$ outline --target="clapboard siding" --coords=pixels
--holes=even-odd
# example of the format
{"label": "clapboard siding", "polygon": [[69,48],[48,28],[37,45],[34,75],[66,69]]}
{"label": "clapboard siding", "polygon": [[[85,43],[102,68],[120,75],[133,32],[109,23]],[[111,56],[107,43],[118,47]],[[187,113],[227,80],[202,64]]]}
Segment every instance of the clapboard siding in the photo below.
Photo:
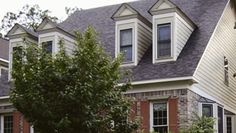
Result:
{"label": "clapboard siding", "polygon": [[[194,86],[201,90],[213,97],[218,101],[225,106],[225,108],[236,113],[236,79],[232,77],[236,70],[236,32],[234,28],[235,19],[235,15],[234,10],[231,6],[231,3],[227,5],[227,6],[214,34],[209,42],[208,46],[205,51],[196,71],[195,70],[194,76],[198,83]],[[224,55],[229,61],[229,86],[224,85]]]}
{"label": "clapboard siding", "polygon": [[73,39],[66,36],[62,34],[58,34],[58,39],[59,37],[58,41],[62,40],[64,43],[64,47],[67,54],[71,55],[74,49],[75,45],[75,43],[74,45],[75,41]]}
{"label": "clapboard siding", "polygon": [[65,48],[66,52],[70,55],[72,54],[75,47],[74,43],[70,41],[66,40],[65,41]]}
{"label": "clapboard siding", "polygon": [[151,29],[140,22],[138,24],[138,42],[137,40],[138,48],[138,61],[140,61],[142,57],[148,48],[152,43],[152,34]]}
{"label": "clapboard siding", "polygon": [[176,58],[177,58],[185,45],[188,40],[194,29],[193,28],[189,28],[192,26],[188,26],[187,23],[182,22],[185,20],[178,18],[180,17],[176,17],[176,36],[175,34],[176,38],[176,51],[175,49]]}

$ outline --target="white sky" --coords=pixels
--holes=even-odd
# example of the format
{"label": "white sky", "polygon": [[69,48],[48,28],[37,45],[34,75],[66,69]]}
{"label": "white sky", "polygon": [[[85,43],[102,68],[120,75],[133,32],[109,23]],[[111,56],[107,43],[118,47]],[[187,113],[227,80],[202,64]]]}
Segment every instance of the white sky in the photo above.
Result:
{"label": "white sky", "polygon": [[92,8],[102,6],[109,5],[126,2],[133,1],[135,0],[1,0],[2,3],[0,5],[0,19],[1,21],[3,17],[8,11],[17,13],[23,6],[27,4],[32,5],[37,4],[41,7],[40,8],[44,10],[49,9],[52,13],[52,15],[57,17],[62,20],[66,18],[65,7],[76,7],[84,9]]}

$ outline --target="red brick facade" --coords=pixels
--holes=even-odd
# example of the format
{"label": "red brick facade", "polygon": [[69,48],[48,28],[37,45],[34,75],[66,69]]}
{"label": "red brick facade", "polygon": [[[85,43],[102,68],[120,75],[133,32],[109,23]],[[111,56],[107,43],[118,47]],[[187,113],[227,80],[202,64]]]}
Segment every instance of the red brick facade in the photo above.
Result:
{"label": "red brick facade", "polygon": [[169,129],[171,132],[172,133],[178,133],[178,98],[170,98],[168,99],[169,109]]}
{"label": "red brick facade", "polygon": [[[150,101],[148,100],[137,100],[132,106],[132,114],[131,112],[130,116],[132,120],[135,116],[140,116],[141,118],[141,125],[140,130],[141,130],[145,133],[149,133],[150,131]],[[168,115],[169,122],[168,127],[169,125],[169,131],[170,129],[171,133],[178,133],[178,98],[169,98],[167,101],[169,106],[168,107],[169,114]]]}
{"label": "red brick facade", "polygon": [[19,111],[14,111],[13,114],[13,133],[30,133],[30,125]]}

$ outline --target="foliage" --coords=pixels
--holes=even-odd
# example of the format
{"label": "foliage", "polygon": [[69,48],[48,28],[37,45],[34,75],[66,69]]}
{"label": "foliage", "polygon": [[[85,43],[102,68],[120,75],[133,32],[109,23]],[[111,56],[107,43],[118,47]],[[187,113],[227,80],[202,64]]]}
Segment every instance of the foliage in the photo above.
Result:
{"label": "foliage", "polygon": [[65,11],[68,16],[72,15],[75,11],[81,11],[83,9],[76,7],[73,8],[69,7],[65,7]]}
{"label": "foliage", "polygon": [[7,32],[13,27],[15,23],[18,23],[27,28],[34,30],[36,30],[39,25],[44,17],[48,17],[51,20],[55,22],[59,19],[56,17],[49,16],[50,12],[49,10],[44,10],[40,9],[39,5],[35,5],[29,6],[30,5],[25,5],[18,13],[8,12],[6,14],[2,20],[2,25],[1,23],[0,30],[3,32]]}
{"label": "foliage", "polygon": [[195,119],[194,119],[192,124],[191,125],[188,129],[182,129],[180,133],[213,133],[215,132],[214,127],[213,129],[215,123],[215,119],[211,117],[210,117],[203,116],[201,117],[197,115],[195,115]]}
{"label": "foliage", "polygon": [[32,44],[27,44],[26,49],[14,51],[13,69],[12,73],[13,79],[13,86],[10,97],[12,103],[34,126],[35,130],[41,133],[74,133],[78,132],[83,133],[130,133],[137,128],[137,122],[127,119],[129,113],[131,102],[121,93],[130,88],[130,84],[128,83],[119,87],[118,82],[122,76],[119,69],[121,58],[113,59],[106,54],[97,39],[97,35],[93,29],[90,26],[84,34],[77,32],[76,35],[77,36],[74,51],[72,55],[67,55],[62,41],[60,44],[60,50],[58,54],[52,55],[47,53],[43,50]]}

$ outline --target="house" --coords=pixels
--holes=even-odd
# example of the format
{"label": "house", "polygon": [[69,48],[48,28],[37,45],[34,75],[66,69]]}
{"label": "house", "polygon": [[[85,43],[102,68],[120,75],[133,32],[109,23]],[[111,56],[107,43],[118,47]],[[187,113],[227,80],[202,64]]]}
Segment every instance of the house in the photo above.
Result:
{"label": "house", "polygon": [[9,128],[8,125],[5,125],[4,127],[4,123],[8,123],[11,124],[13,120],[13,117],[11,113],[13,110],[12,104],[9,103],[7,99],[8,99],[9,90],[8,77],[8,73],[9,55],[9,51],[8,53],[9,47],[9,42],[8,40],[1,37],[0,38],[0,115],[1,113],[0,118],[0,132],[3,133],[3,129],[2,127],[6,128],[5,129]]}
{"label": "house", "polygon": [[[236,28],[235,30],[236,9],[235,0],[142,0],[133,2],[96,8],[87,10],[77,11],[63,22],[58,24],[52,22],[46,18],[42,21],[36,33],[17,24],[9,31],[8,35],[10,43],[9,52],[9,80],[12,66],[12,52],[15,47],[23,45],[25,41],[37,43],[46,48],[50,52],[55,54],[58,50],[58,43],[60,39],[64,39],[66,50],[69,54],[73,49],[73,44],[75,41],[74,31],[78,30],[83,31],[89,25],[94,26],[99,35],[102,42],[107,53],[114,57],[120,53],[124,53],[124,61],[121,67],[125,69],[131,70],[133,88],[125,93],[126,96],[135,97],[135,103],[132,107],[136,116],[142,116],[141,129],[146,133],[154,130],[163,133],[169,131],[177,133],[179,129],[185,128],[190,124],[195,113],[201,115],[216,117],[216,122],[214,126],[216,133],[236,133],[235,125],[236,121],[236,78],[236,53]],[[30,132],[29,124],[27,124],[20,113],[13,110],[13,131],[24,131],[26,133]],[[7,100],[6,96],[0,100]]]}

